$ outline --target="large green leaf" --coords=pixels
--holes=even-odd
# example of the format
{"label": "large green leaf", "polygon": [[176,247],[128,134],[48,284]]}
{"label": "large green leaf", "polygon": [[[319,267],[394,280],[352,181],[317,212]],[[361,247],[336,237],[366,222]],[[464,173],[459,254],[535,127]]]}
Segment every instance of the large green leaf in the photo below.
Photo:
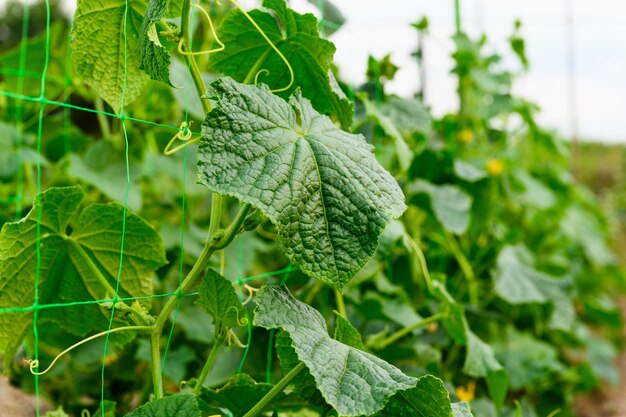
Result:
{"label": "large green leaf", "polygon": [[[24,308],[33,305],[36,276],[39,283],[39,304],[80,302],[106,299],[112,297],[93,272],[96,268],[109,283],[114,289],[120,266],[120,250],[123,236],[124,240],[120,287],[120,295],[136,297],[152,295],[152,277],[154,270],[166,263],[163,245],[157,232],[140,217],[127,211],[118,203],[92,204],[79,212],[79,206],[85,194],[79,187],[50,188],[37,196],[34,207],[25,218],[18,222],[4,224],[0,233],[0,308]],[[72,333],[82,336],[88,332],[108,327],[109,312],[103,310],[97,305],[86,304],[64,309],[58,308],[43,309],[39,313],[39,320],[55,320]],[[32,318],[32,312],[16,312],[0,315],[0,348],[6,361],[10,361],[30,326]],[[40,226],[39,240],[37,230],[38,218]],[[36,258],[39,245],[40,261]],[[125,222],[125,234],[121,230]]]}
{"label": "large green leaf", "polygon": [[575,311],[566,290],[569,283],[568,279],[556,278],[536,270],[533,266],[534,258],[531,252],[524,246],[505,246],[498,255],[496,268],[494,275],[496,293],[503,299],[511,304],[540,303],[551,303],[554,307],[550,321],[551,326],[558,329],[569,330],[575,318]]}
{"label": "large green leaf", "polygon": [[180,395],[169,396],[144,404],[125,416],[126,417],[200,417],[201,414],[196,400],[194,396],[189,394],[178,394]]}
{"label": "large green leaf", "polygon": [[268,86],[239,84],[228,78],[221,78],[211,85],[208,95],[217,100],[216,107],[207,115],[202,128],[203,133],[198,152],[198,181],[216,192],[233,196],[260,209],[277,227],[279,244],[288,258],[303,271],[337,288],[342,288],[366,262],[376,250],[379,235],[388,223],[402,214],[405,208],[404,197],[394,178],[379,165],[364,138],[341,131],[326,117],[315,111],[307,100],[297,93],[287,102],[270,92]]}
{"label": "large green leaf", "polygon": [[129,104],[139,96],[148,79],[147,75],[139,69],[139,58],[136,52],[145,4],[140,0],[78,0],[71,37],[73,67],[84,81],[89,85],[119,114],[123,105]]}
{"label": "large green leaf", "polygon": [[202,282],[199,289],[200,295],[197,303],[213,316],[215,324],[223,326],[227,328],[235,328],[246,324],[245,310],[234,289],[231,282],[213,270],[209,269]]}
{"label": "large green leaf", "polygon": [[171,58],[168,50],[161,43],[158,36],[156,25],[166,14],[168,10],[170,1],[168,0],[149,0],[140,32],[137,51],[139,56],[139,67],[154,80],[159,81],[172,86],[170,79],[169,68],[171,62]]}
{"label": "large green leaf", "polygon": [[[253,10],[248,13],[286,58],[293,69],[295,78],[292,89],[280,94],[286,97],[297,87],[301,88],[303,95],[310,100],[319,112],[332,115],[344,128],[349,127],[352,122],[352,104],[339,88],[330,70],[335,47],[331,42],[320,38],[316,18],[311,14],[301,15],[286,7],[285,0],[263,0],[263,6],[273,11],[274,15],[260,10]],[[259,74],[259,80],[267,84],[274,89],[282,88],[288,85],[291,77],[285,63],[240,10],[234,9],[225,18],[218,29],[218,37],[225,44],[225,49],[212,55],[209,64],[210,70],[232,77],[238,81],[252,81],[260,70],[270,71]]]}
{"label": "large green leaf", "polygon": [[255,298],[257,305],[254,321],[255,325],[269,329],[278,328],[285,330],[293,341],[293,347],[300,361],[304,362],[316,382],[317,387],[326,401],[342,415],[349,416],[370,415],[381,410],[391,395],[396,392],[414,387],[417,380],[404,374],[394,366],[372,355],[344,344],[329,337],[324,319],[315,309],[297,300],[284,288],[273,285],[266,285],[257,294]]}

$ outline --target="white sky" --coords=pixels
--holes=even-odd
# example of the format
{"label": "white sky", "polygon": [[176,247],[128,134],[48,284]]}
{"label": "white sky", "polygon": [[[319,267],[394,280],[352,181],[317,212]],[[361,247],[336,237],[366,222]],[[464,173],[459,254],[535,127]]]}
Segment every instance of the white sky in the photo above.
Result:
{"label": "white sky", "polygon": [[[515,92],[538,103],[542,109],[540,120],[546,127],[556,128],[566,135],[570,134],[572,125],[569,114],[566,32],[567,3],[571,2],[574,14],[576,85],[578,104],[576,109],[579,137],[610,142],[626,142],[626,0],[460,0],[462,7],[463,30],[474,36],[484,32],[488,35],[490,46],[505,56],[505,62],[513,66],[517,63],[509,51],[507,40],[513,29],[513,21],[518,18],[523,22],[522,36],[527,40],[527,54],[531,65],[530,72],[517,82]],[[449,74],[452,63],[450,56],[453,46],[450,37],[454,30],[454,0],[332,0],[348,19],[346,25],[330,38],[337,46],[336,60],[346,81],[356,84],[363,82],[368,54],[379,58],[392,52],[392,61],[401,68],[389,90],[410,97],[418,87],[417,65],[410,53],[416,48],[416,31],[409,25],[425,16],[430,20],[430,34],[425,47],[427,82],[427,103],[436,115],[455,110],[457,104],[455,78]],[[316,11],[306,0],[290,0],[291,7],[299,11]],[[253,7],[259,0],[241,0],[243,7]],[[70,9],[75,1],[66,0]]]}
{"label": "white sky", "polygon": [[[344,78],[353,83],[363,82],[368,53],[380,58],[391,51],[393,63],[402,67],[389,89],[401,95],[411,95],[418,87],[417,66],[411,54],[416,47],[416,31],[408,25],[426,15],[430,22],[430,37],[426,44],[427,102],[438,116],[456,108],[457,100],[455,93],[456,81],[449,73],[452,63],[450,56],[453,46],[450,37],[454,30],[454,0],[411,0],[333,0],[347,18],[346,26],[330,38],[337,46],[336,60]],[[517,93],[538,103],[542,108],[540,120],[545,126],[557,128],[565,135],[570,133],[566,36],[567,0],[461,0],[463,29],[471,35],[487,33],[491,46],[505,55],[505,62],[515,65],[516,61],[508,51],[507,38],[512,32],[515,19],[520,18],[523,24],[522,33],[527,42],[527,52],[530,63],[530,72],[515,84]],[[578,96],[577,116],[580,137],[611,142],[626,142],[626,0],[572,0],[575,36],[576,92]],[[292,0],[292,7],[301,10],[312,10],[304,0]]]}

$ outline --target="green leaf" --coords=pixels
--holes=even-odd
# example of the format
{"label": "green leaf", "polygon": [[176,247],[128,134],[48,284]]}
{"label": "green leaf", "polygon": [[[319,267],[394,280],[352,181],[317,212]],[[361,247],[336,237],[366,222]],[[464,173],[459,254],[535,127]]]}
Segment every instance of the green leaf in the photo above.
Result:
{"label": "green leaf", "polygon": [[139,59],[136,53],[145,4],[138,0],[78,0],[71,36],[72,58],[74,68],[84,81],[90,86],[119,114],[123,105],[133,102],[141,93],[148,79],[147,75],[139,69]]}
{"label": "green leaf", "polygon": [[63,408],[61,407],[60,407],[55,411],[48,411],[45,415],[45,417],[69,417],[65,412]]}
{"label": "green leaf", "polygon": [[213,191],[233,196],[258,208],[276,225],[279,245],[287,257],[302,270],[336,288],[342,288],[375,252],[379,235],[390,221],[400,216],[405,209],[404,197],[394,178],[379,165],[372,152],[373,148],[360,136],[340,131],[328,118],[317,113],[298,92],[287,102],[272,94],[266,85],[241,85],[228,78],[221,78],[211,85],[208,95],[218,100],[214,110],[208,114],[203,124],[203,133],[198,152],[198,181]]}
{"label": "green leaf", "polygon": [[[222,387],[215,390],[213,389],[203,388],[198,400],[206,402],[211,407],[226,408],[231,412],[233,417],[241,417],[255,405],[273,388],[273,384],[263,383],[257,383],[253,378],[246,374],[236,374]],[[281,393],[274,397],[268,407],[284,402],[288,395]]]}
{"label": "green leaf", "polygon": [[144,404],[125,416],[126,417],[200,417],[200,411],[196,400],[194,396],[190,394],[178,394],[180,395],[169,396]]}
{"label": "green leaf", "polygon": [[479,377],[485,377],[489,393],[497,410],[500,410],[504,402],[508,387],[508,376],[506,371],[495,357],[492,347],[480,339],[477,335],[472,332],[466,324],[467,349],[466,356],[463,368],[463,372],[470,376]]}
{"label": "green leaf", "polygon": [[464,402],[459,402],[461,403],[453,403],[452,406],[453,416],[456,417],[473,417],[473,415],[471,411],[468,403]]}
{"label": "green leaf", "polygon": [[531,252],[525,247],[521,245],[504,247],[498,255],[496,268],[494,275],[496,293],[503,299],[511,304],[540,303],[551,303],[554,307],[550,320],[550,325],[554,328],[565,330],[569,330],[575,318],[575,312],[566,290],[570,282],[566,279],[559,279],[538,271],[532,266],[534,258]]}
{"label": "green leaf", "polygon": [[409,194],[426,193],[430,198],[433,210],[437,219],[447,231],[457,234],[462,234],[466,231],[470,221],[470,212],[472,201],[472,197],[458,187],[453,185],[436,185],[423,180],[415,180],[409,187]]}
{"label": "green leaf", "polygon": [[140,31],[137,51],[139,56],[139,68],[149,75],[151,79],[173,86],[170,80],[169,68],[171,63],[171,58],[168,50],[161,43],[158,36],[156,25],[167,13],[169,6],[169,0],[149,0]]}
{"label": "green leaf", "polygon": [[381,114],[391,121],[402,135],[409,135],[418,132],[428,135],[432,129],[432,118],[427,108],[421,100],[415,98],[411,99],[404,98],[394,95],[389,95],[379,106],[379,110]]}
{"label": "green leaf", "polygon": [[[93,145],[84,158],[74,154],[69,155],[68,161],[69,163],[68,174],[85,184],[88,184],[98,189],[108,198],[122,203],[126,202],[126,205],[133,210],[140,210],[143,204],[140,186],[140,178],[137,166],[131,165],[129,170],[131,186],[126,194],[125,182],[127,181],[126,166],[124,161],[118,153],[108,155],[107,150],[109,142],[105,141],[100,141]],[[94,166],[93,161],[97,161],[99,166]]]}
{"label": "green leaf", "polygon": [[337,312],[335,312],[336,318],[334,339],[342,343],[360,350],[364,350],[365,349],[363,344],[361,335],[351,324],[347,319],[342,316]]}
{"label": "green leaf", "polygon": [[[120,277],[120,296],[140,297],[152,294],[152,275],[157,268],[166,263],[164,247],[157,232],[146,222],[117,203],[93,204],[80,211],[79,206],[84,196],[83,191],[78,187],[52,188],[36,196],[34,207],[25,218],[18,222],[4,224],[0,233],[0,308],[24,308],[33,305],[36,279],[39,283],[39,304],[83,302],[93,300],[103,300],[113,296],[98,278],[95,271],[99,272],[110,288],[115,288],[118,272]],[[95,304],[83,304],[65,308],[52,308],[39,311],[39,321],[55,320],[72,333],[81,336],[93,330],[101,330],[108,327],[110,312]],[[31,326],[32,312],[16,312],[0,315],[0,348],[6,361],[10,361]],[[123,262],[120,272],[120,253],[123,223],[125,223]],[[38,218],[40,226],[40,239],[36,239]],[[40,259],[38,263],[37,254],[38,244]]]}
{"label": "green leaf", "polygon": [[317,8],[322,14],[320,22],[320,29],[326,38],[342,27],[345,22],[345,18],[339,9],[329,0],[308,0],[308,2]]}
{"label": "green leaf", "polygon": [[459,159],[454,159],[454,173],[458,178],[471,183],[476,182],[482,179],[487,177],[487,172],[479,168],[468,162],[463,161]]}
{"label": "green leaf", "polygon": [[508,328],[504,338],[493,345],[497,357],[509,374],[510,387],[514,390],[519,390],[525,387],[539,387],[542,382],[549,383],[554,380],[555,375],[565,370],[564,366],[558,359],[558,351],[554,346],[539,340],[528,334],[517,332],[512,328]]}
{"label": "green leaf", "polygon": [[[64,23],[59,22],[51,22],[49,34],[45,31],[27,40],[26,47],[27,58],[21,65],[22,51],[22,43],[13,48],[0,54],[0,68],[15,71],[2,72],[2,79],[5,84],[4,89],[11,92],[31,97],[39,97],[41,93],[41,76],[47,63],[45,91],[47,97],[58,97],[66,87],[64,76],[71,77],[71,73],[68,73],[66,62],[68,43],[68,34]],[[15,106],[26,107],[24,102],[15,102]],[[17,71],[24,64],[22,72]],[[49,41],[49,50],[45,47]],[[21,84],[21,90],[17,89]]]}
{"label": "green leaf", "polygon": [[293,346],[300,361],[304,362],[316,382],[318,388],[326,401],[342,415],[349,416],[369,415],[381,410],[391,395],[398,391],[412,388],[416,383],[416,379],[403,374],[400,370],[375,356],[346,345],[329,337],[324,319],[315,309],[295,299],[286,289],[273,285],[266,285],[256,294],[257,309],[255,313],[254,324],[268,329],[280,328],[286,331],[293,341]]}
{"label": "green leaf", "polygon": [[213,316],[215,324],[223,326],[227,328],[235,328],[245,325],[247,321],[244,308],[235,291],[231,282],[212,269],[209,269],[201,283],[199,288],[200,296],[196,303],[202,307]]}
{"label": "green leaf", "polygon": [[392,120],[381,112],[376,105],[367,98],[367,95],[363,94],[360,98],[364,105],[367,117],[378,124],[382,128],[386,135],[390,137],[393,141],[396,149],[395,153],[401,173],[406,172],[410,166],[413,159],[413,153],[405,141],[402,135]]}
{"label": "green leaf", "polygon": [[[275,15],[259,10],[250,10],[249,15],[259,26],[287,59],[293,69],[295,78],[292,88],[280,94],[285,98],[298,87],[302,90],[302,94],[312,102],[315,109],[324,114],[329,114],[345,128],[352,124],[352,103],[338,87],[330,68],[336,47],[331,42],[320,38],[316,18],[311,14],[301,15],[286,7],[285,0],[263,0],[263,6],[271,10]],[[217,31],[219,39],[224,43],[225,49],[212,55],[209,61],[209,70],[229,76],[240,82],[252,82],[258,74],[259,81],[268,84],[273,90],[285,87],[290,83],[291,77],[285,63],[239,9],[234,9],[225,17]]]}
{"label": "green leaf", "polygon": [[412,388],[396,393],[389,401],[384,410],[375,417],[452,417],[453,413],[450,401],[449,394],[441,380],[432,376],[428,375],[418,379],[417,384]]}
{"label": "green leaf", "polygon": [[456,343],[467,347],[465,360],[463,368],[463,372],[470,376],[486,378],[489,393],[498,410],[502,407],[508,387],[508,377],[505,370],[495,357],[493,349],[472,332],[466,319],[463,306],[455,302],[442,283],[435,281],[433,285],[436,297],[442,302],[441,311],[446,313],[446,317],[443,321],[443,325]]}

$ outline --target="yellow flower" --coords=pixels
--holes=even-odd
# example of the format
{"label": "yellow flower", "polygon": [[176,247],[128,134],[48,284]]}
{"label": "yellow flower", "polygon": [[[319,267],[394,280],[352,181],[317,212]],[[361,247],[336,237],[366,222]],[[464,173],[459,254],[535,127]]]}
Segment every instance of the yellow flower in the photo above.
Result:
{"label": "yellow flower", "polygon": [[458,132],[458,139],[462,142],[468,144],[472,143],[474,139],[474,135],[472,131],[469,129],[464,129]]}
{"label": "yellow flower", "polygon": [[470,402],[474,398],[475,394],[476,382],[475,380],[471,380],[466,386],[456,387],[456,394],[460,401]]}
{"label": "yellow flower", "polygon": [[487,163],[486,167],[488,172],[493,176],[497,176],[501,174],[502,173],[504,169],[504,165],[502,161],[498,159],[492,159],[487,162]]}

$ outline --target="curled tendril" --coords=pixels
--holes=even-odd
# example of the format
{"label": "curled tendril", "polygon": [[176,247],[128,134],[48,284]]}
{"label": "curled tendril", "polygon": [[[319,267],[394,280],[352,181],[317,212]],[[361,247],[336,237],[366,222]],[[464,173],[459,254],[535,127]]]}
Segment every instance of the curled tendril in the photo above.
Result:
{"label": "curled tendril", "polygon": [[230,310],[234,310],[236,315],[236,322],[237,322],[239,326],[244,326],[248,324],[248,318],[246,317],[240,317],[239,313],[239,309],[235,306],[231,306],[225,311],[224,315],[228,314]]}
{"label": "curled tendril", "polygon": [[205,55],[221,51],[225,49],[225,45],[221,41],[217,35],[216,31],[211,18],[208,12],[202,7],[198,4],[194,4],[194,7],[200,10],[205,17],[208,22],[211,33],[215,42],[219,44],[219,47],[212,49],[203,51],[195,52],[190,51],[188,52],[182,50],[184,38],[181,38],[178,43],[178,52],[182,55],[192,56]]}
{"label": "curled tendril", "polygon": [[[180,126],[179,130],[172,138],[168,143],[163,152],[167,156],[171,155],[184,148],[198,141],[201,136],[198,136],[192,139],[191,125],[193,121],[188,122],[183,121]],[[176,141],[176,140],[180,140],[186,142],[172,149],[172,147]]]}
{"label": "curled tendril", "polygon": [[124,331],[132,331],[130,330],[139,331],[151,330],[154,328],[151,326],[127,326],[125,327],[116,328],[101,332],[84,339],[76,343],[63,351],[56,356],[48,367],[44,371],[38,372],[35,370],[39,368],[39,361],[36,359],[31,360],[27,360],[29,367],[30,372],[34,375],[43,375],[50,371],[58,360],[63,356],[68,353],[75,348],[90,341],[95,339],[112,333]]}
{"label": "curled tendril", "polygon": [[81,412],[81,417],[91,417],[91,413],[86,409],[83,409]]}
{"label": "curled tendril", "polygon": [[244,305],[248,304],[252,299],[254,294],[260,290],[257,288],[255,288],[247,284],[244,284],[242,288],[249,292],[248,297],[241,303]]}
{"label": "curled tendril", "polygon": [[[254,83],[257,84],[258,82],[258,78],[261,74],[266,73],[264,74],[270,75],[270,71],[266,69],[261,69],[255,74]],[[278,90],[272,90],[275,92]]]}
{"label": "curled tendril", "polygon": [[[290,81],[287,86],[277,89],[271,90],[273,93],[286,91],[290,89],[293,84],[295,80],[295,76],[294,71],[291,65],[287,59],[283,54],[256,22],[239,3],[235,0],[229,0],[233,5],[238,8],[270,46],[279,56],[287,66],[290,76]],[[269,74],[269,71],[266,69],[260,69],[255,75],[254,80],[256,84],[258,79],[260,74],[264,73]]]}

